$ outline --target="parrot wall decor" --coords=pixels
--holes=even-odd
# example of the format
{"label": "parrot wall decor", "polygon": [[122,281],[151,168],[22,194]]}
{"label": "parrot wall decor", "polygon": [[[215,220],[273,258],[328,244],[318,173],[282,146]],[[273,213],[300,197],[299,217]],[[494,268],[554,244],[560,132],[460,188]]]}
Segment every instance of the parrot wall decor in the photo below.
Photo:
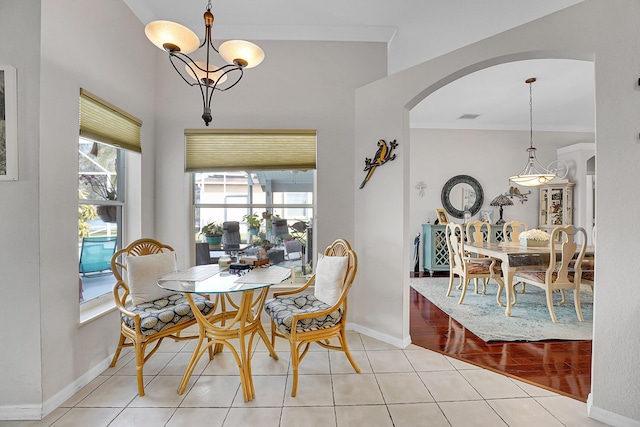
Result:
{"label": "parrot wall decor", "polygon": [[363,170],[367,173],[359,188],[362,189],[369,180],[377,167],[382,165],[387,162],[395,159],[396,155],[391,153],[398,145],[395,139],[388,144],[385,140],[380,139],[377,143],[378,148],[373,158],[365,158],[365,167]]}

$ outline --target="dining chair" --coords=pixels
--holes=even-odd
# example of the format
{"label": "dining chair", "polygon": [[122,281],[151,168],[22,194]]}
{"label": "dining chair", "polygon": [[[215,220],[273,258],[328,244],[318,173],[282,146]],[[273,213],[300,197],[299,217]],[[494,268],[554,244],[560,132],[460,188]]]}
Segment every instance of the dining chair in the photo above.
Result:
{"label": "dining chair", "polygon": [[581,265],[581,283],[590,287],[592,291],[594,290],[595,280],[595,258],[586,259],[586,256]]}
{"label": "dining chair", "polygon": [[211,264],[211,257],[209,245],[207,242],[197,242],[195,245],[195,265],[204,265]]}
{"label": "dining chair", "polygon": [[285,251],[285,259],[290,261],[297,260],[303,260],[303,245],[299,240],[295,239],[289,239],[284,241]]}
{"label": "dining chair", "polygon": [[[315,274],[299,289],[274,293],[274,298],[265,303],[265,312],[271,317],[271,342],[274,347],[276,337],[289,340],[293,378],[291,396],[296,397],[298,382],[298,366],[308,352],[310,344],[314,342],[324,348],[343,351],[356,372],[360,374],[360,369],[350,354],[346,340],[347,296],[357,272],[357,255],[345,239],[338,239],[325,249],[324,256],[319,257]],[[307,289],[314,283],[314,292],[310,293]]]}
{"label": "dining chair", "polygon": [[[595,278],[595,256],[596,234],[596,230],[595,225],[592,229],[591,238],[591,244],[594,249],[594,253],[586,253],[583,261],[581,271],[582,271],[581,278],[581,283],[590,287],[592,291],[594,290]],[[575,260],[570,264],[570,268],[575,268]]]}
{"label": "dining chair", "polygon": [[[503,237],[505,242],[511,242],[519,244],[520,241],[519,234],[524,231],[528,230],[526,223],[517,221],[510,221],[503,224]],[[515,289],[518,284],[522,284],[521,293],[525,293],[526,289],[526,283],[515,282],[513,287],[514,291],[514,299],[516,295]],[[514,301],[515,304],[515,298]]]}
{"label": "dining chair", "polygon": [[273,238],[277,241],[281,241],[291,236],[289,233],[288,220],[281,218],[277,218],[272,220],[272,230]]}
{"label": "dining chair", "polygon": [[595,281],[595,257],[596,235],[596,226],[594,225],[592,229],[592,239],[591,243],[594,249],[594,254],[590,257],[588,259],[586,254],[585,259],[582,264],[582,283],[590,286],[593,292]]}
{"label": "dining chair", "polygon": [[[471,221],[466,224],[466,243],[472,243],[476,242],[487,243],[491,240],[491,226],[488,222],[478,221]],[[476,254],[470,258],[470,262],[475,263],[484,263],[489,265],[493,259],[490,257]],[[483,294],[486,294],[486,286],[488,279],[485,278],[482,282],[483,286]],[[500,269],[501,260],[495,260],[495,267],[496,271]],[[475,293],[478,293],[478,286],[479,278],[474,279],[475,285]],[[460,283],[456,289],[461,289],[461,285]]]}
{"label": "dining chair", "polygon": [[562,306],[565,301],[565,290],[573,290],[575,310],[579,321],[584,321],[580,303],[580,290],[582,275],[582,267],[586,249],[587,236],[584,228],[570,225],[553,228],[549,242],[550,254],[558,254],[554,256],[549,256],[548,266],[544,269],[539,269],[523,271],[517,271],[514,277],[514,281],[519,281],[539,287],[545,291],[546,301],[551,318],[554,324],[557,320],[554,309],[553,296],[554,291],[560,291],[561,299],[557,305]]}
{"label": "dining chair", "polygon": [[228,249],[239,248],[241,242],[240,227],[240,223],[237,221],[224,221],[222,227],[223,231],[222,242],[223,248]]}
{"label": "dining chair", "polygon": [[461,294],[458,304],[462,303],[464,299],[469,281],[472,279],[492,279],[497,282],[499,287],[496,298],[499,305],[504,306],[500,300],[500,296],[504,288],[504,283],[500,276],[500,271],[496,269],[496,260],[492,258],[487,262],[477,262],[479,258],[473,258],[465,250],[465,232],[461,224],[448,223],[445,229],[445,238],[449,254],[449,262],[450,268],[449,283],[446,296],[450,296],[453,287],[453,283],[456,275],[459,277],[461,288]]}
{"label": "dining chair", "polygon": [[[148,238],[135,241],[115,253],[111,259],[111,269],[116,279],[113,292],[116,307],[120,313],[120,336],[118,345],[110,366],[114,368],[123,348],[134,347],[138,392],[139,396],[144,396],[143,367],[146,362],[158,349],[164,338],[170,338],[177,340],[197,339],[199,335],[180,336],[180,331],[197,323],[186,297],[181,293],[177,293],[160,288],[157,284],[157,279],[167,273],[176,271],[176,255],[173,247]],[[204,315],[209,315],[215,304],[204,296],[196,296],[197,306]],[[155,343],[151,350],[147,352],[147,345]],[[213,359],[213,350],[208,356]]]}
{"label": "dining chair", "polygon": [[519,238],[519,234],[524,231],[528,230],[526,223],[517,221],[510,221],[503,224],[503,237],[505,241],[509,241],[515,243],[519,243],[520,239]]}

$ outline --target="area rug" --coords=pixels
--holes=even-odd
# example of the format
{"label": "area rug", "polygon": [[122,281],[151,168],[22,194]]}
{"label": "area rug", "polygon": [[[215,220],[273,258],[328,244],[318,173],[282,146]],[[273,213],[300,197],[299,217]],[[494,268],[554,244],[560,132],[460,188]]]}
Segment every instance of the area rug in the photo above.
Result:
{"label": "area rug", "polygon": [[[450,297],[446,296],[449,277],[427,278],[410,278],[410,286],[443,311],[485,342],[496,341],[532,341],[555,340],[592,340],[593,296],[590,290],[582,290],[581,295],[581,304],[584,322],[578,321],[573,302],[573,292],[567,292],[565,305],[559,307],[554,305],[557,323],[553,323],[548,312],[544,291],[539,288],[529,285],[523,295],[518,291],[517,304],[512,307],[512,314],[509,318],[505,314],[505,308],[498,305],[495,297],[498,287],[492,280],[488,285],[486,294],[475,294],[472,280],[469,286],[462,304],[458,304],[461,291],[455,289],[459,281],[455,278],[454,287]],[[502,301],[507,299],[503,290]],[[554,298],[557,303],[559,295]]]}

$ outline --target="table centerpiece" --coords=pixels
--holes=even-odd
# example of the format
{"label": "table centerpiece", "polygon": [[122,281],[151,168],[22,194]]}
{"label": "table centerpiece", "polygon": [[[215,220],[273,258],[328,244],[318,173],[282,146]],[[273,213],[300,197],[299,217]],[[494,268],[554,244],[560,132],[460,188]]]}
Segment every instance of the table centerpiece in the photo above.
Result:
{"label": "table centerpiece", "polygon": [[549,233],[545,231],[537,229],[532,229],[530,230],[524,231],[519,234],[520,246],[527,247],[544,247],[548,246],[550,237]]}

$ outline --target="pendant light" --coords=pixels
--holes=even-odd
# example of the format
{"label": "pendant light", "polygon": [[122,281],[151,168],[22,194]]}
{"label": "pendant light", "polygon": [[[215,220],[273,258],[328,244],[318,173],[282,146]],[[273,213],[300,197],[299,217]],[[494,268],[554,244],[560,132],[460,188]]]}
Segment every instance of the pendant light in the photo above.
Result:
{"label": "pendant light", "polygon": [[[204,15],[205,27],[204,39],[201,44],[196,34],[188,28],[180,24],[169,21],[153,21],[146,25],[145,34],[152,43],[169,54],[169,59],[175,70],[189,86],[199,86],[202,95],[203,109],[202,119],[207,127],[212,120],[211,109],[211,100],[215,90],[225,91],[236,85],[243,76],[243,69],[258,66],[263,60],[265,55],[260,47],[250,42],[242,40],[230,40],[222,43],[218,50],[213,44],[211,38],[211,30],[214,19],[211,9],[211,1],[209,1]],[[194,61],[187,55],[204,47],[206,61]],[[215,53],[227,64],[222,66],[214,64]]]}
{"label": "pendant light", "polygon": [[508,179],[513,183],[524,186],[535,186],[544,185],[555,177],[555,173],[551,172],[539,164],[535,155],[536,149],[533,145],[533,129],[532,106],[532,84],[538,79],[534,78],[530,78],[525,81],[525,83],[529,84],[529,95],[530,101],[529,105],[530,109],[530,147],[525,150],[528,152],[528,158],[526,166],[518,175],[512,176]]}

